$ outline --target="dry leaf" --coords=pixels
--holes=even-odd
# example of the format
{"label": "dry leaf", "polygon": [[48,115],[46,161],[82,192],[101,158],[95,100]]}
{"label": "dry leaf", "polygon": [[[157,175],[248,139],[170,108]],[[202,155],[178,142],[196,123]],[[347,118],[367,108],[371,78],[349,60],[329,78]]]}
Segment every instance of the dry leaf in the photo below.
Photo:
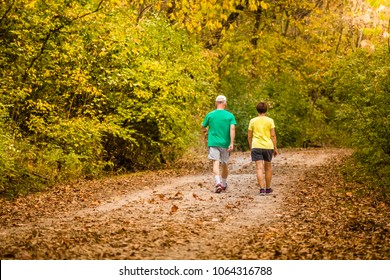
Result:
{"label": "dry leaf", "polygon": [[170,212],[170,214],[172,214],[178,211],[179,207],[178,209],[178,206],[174,205],[172,205]]}

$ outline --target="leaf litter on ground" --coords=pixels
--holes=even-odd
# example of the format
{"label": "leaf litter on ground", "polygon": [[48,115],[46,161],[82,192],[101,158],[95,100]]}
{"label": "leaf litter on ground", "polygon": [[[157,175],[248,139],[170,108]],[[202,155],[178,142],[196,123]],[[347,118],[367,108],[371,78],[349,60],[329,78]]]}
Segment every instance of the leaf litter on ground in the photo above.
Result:
{"label": "leaf litter on ground", "polygon": [[[308,260],[313,259],[390,259],[390,206],[369,190],[360,185],[346,182],[340,173],[339,168],[350,153],[343,150],[333,150],[341,157],[331,157],[332,161],[320,159],[330,151],[317,149],[313,150],[291,150],[282,155],[275,164],[274,179],[289,178],[279,182],[274,195],[261,200],[256,193],[253,165],[245,162],[249,155],[237,153],[231,176],[238,185],[225,193],[217,195],[210,191],[210,170],[204,169],[209,163],[198,164],[198,171],[192,169],[186,173],[186,169],[139,173],[93,181],[85,181],[59,186],[45,192],[37,193],[10,201],[1,199],[0,255],[2,259],[272,259]],[[261,207],[260,211],[268,211],[265,217],[256,216],[256,207]],[[154,188],[162,185],[166,187]]]}

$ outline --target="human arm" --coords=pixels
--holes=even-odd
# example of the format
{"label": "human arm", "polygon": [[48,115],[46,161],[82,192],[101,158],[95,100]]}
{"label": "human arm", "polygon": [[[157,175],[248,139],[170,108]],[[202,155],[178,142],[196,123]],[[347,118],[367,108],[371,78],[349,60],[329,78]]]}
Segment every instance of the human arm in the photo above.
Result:
{"label": "human arm", "polygon": [[235,134],[235,125],[231,124],[233,125],[230,125],[230,144],[228,149],[229,153],[231,150],[232,152],[234,148]]}
{"label": "human arm", "polygon": [[207,114],[203,121],[201,125],[201,129],[203,136],[203,138],[207,140],[208,136],[209,122],[209,118]]}
{"label": "human arm", "polygon": [[202,136],[205,142],[206,141],[208,140],[208,127],[204,127],[202,124],[201,128],[202,134]]}
{"label": "human arm", "polygon": [[248,130],[248,142],[250,150],[252,149],[252,144],[253,134],[252,130]]}
{"label": "human arm", "polygon": [[277,140],[275,128],[272,128],[270,132],[271,135],[271,139],[273,143],[274,148],[274,152],[273,153],[275,157],[276,157],[278,153],[277,144]]}

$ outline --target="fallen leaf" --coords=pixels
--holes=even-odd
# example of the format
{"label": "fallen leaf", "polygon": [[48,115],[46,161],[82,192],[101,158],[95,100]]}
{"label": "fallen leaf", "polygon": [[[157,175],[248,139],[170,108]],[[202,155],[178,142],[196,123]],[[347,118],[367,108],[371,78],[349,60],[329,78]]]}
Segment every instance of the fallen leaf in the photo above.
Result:
{"label": "fallen leaf", "polygon": [[170,214],[172,214],[178,211],[179,207],[178,209],[178,206],[174,205],[172,205],[170,212]]}

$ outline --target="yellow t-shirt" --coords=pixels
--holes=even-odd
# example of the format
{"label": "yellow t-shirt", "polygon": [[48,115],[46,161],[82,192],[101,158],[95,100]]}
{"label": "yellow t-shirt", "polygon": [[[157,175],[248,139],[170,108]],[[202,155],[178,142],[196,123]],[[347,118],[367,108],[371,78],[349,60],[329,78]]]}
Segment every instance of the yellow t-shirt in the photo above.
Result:
{"label": "yellow t-shirt", "polygon": [[274,149],[274,146],[271,137],[271,129],[275,127],[273,119],[270,118],[266,116],[259,116],[250,120],[248,130],[252,131],[253,135],[252,142],[252,148],[270,149]]}

